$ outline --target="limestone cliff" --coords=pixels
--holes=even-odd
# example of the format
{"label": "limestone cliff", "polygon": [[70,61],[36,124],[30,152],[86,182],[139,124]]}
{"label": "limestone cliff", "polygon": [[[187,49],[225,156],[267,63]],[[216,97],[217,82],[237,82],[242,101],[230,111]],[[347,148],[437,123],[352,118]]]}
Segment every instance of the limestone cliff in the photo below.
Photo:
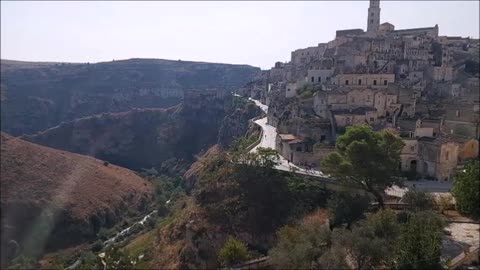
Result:
{"label": "limestone cliff", "polygon": [[248,119],[256,116],[257,110],[243,103],[233,105],[231,95],[218,96],[213,93],[194,97],[197,93],[189,96],[185,103],[168,109],[139,109],[118,113],[107,113],[74,120],[31,136],[23,136],[26,140],[50,147],[92,156],[135,170],[155,167],[159,169],[164,161],[174,158],[193,162],[195,155],[206,150],[218,141],[228,144],[234,136],[243,136],[248,128]]}
{"label": "limestone cliff", "polygon": [[127,60],[88,64],[42,63],[1,60],[1,129],[13,135],[31,134],[77,118],[93,115],[105,112],[120,112],[130,110],[134,108],[164,108],[179,104],[183,98],[185,90],[195,89],[199,90],[212,89],[221,89],[225,93],[233,91],[248,82],[259,73],[260,69],[245,65],[235,65],[153,59],[131,59]]}

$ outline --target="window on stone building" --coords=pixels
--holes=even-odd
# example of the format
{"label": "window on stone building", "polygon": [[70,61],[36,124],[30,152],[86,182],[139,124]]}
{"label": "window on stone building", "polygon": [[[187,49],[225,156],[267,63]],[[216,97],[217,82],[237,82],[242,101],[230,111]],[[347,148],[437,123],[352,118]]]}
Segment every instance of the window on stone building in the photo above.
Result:
{"label": "window on stone building", "polygon": [[446,155],[446,159],[448,162],[449,158],[449,152],[447,150]]}
{"label": "window on stone building", "polygon": [[314,81],[314,77],[312,75],[311,80],[312,84]]}
{"label": "window on stone building", "polygon": [[373,24],[373,19],[369,22],[372,24]]}
{"label": "window on stone building", "polygon": [[458,109],[456,112],[456,116],[459,117],[460,115]]}
{"label": "window on stone building", "polygon": [[362,80],[360,78],[358,81],[359,86],[360,85],[362,84]]}
{"label": "window on stone building", "polygon": [[371,117],[370,120],[370,122],[374,122],[374,118]]}
{"label": "window on stone building", "polygon": [[373,85],[377,85],[377,80],[374,80],[373,83]]}
{"label": "window on stone building", "polygon": [[318,77],[318,82],[321,82],[321,77]]}
{"label": "window on stone building", "polygon": [[371,16],[374,16],[374,13],[372,11]]}
{"label": "window on stone building", "polygon": [[349,80],[346,80],[345,83],[347,85],[349,85]]}
{"label": "window on stone building", "polygon": [[320,143],[321,142],[325,141],[326,137],[325,135],[321,135],[320,139]]}
{"label": "window on stone building", "polygon": [[387,85],[388,83],[388,81],[386,80],[384,80],[384,85]]}

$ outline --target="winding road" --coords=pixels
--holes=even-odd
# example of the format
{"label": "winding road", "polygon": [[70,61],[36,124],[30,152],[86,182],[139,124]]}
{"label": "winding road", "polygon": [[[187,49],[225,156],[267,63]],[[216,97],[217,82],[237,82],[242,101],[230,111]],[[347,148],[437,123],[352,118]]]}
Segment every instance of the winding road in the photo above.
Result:
{"label": "winding road", "polygon": [[[401,198],[409,189],[423,190],[424,191],[430,193],[435,196],[439,196],[450,193],[450,190],[452,186],[452,182],[435,181],[421,180],[419,181],[404,181],[405,187],[393,186],[384,190],[384,192],[388,195]],[[255,123],[261,127],[263,133],[260,143],[250,150],[252,152],[256,152],[259,147],[275,149],[275,144],[277,133],[277,129],[267,123],[267,117],[264,117],[255,121]],[[279,154],[279,163],[276,167],[276,169],[284,171],[294,171],[299,174],[321,177],[326,181],[333,182],[335,181],[320,171],[314,170],[307,170],[296,165],[290,162]],[[268,112],[268,106],[255,99],[249,98],[249,100],[253,102],[266,113]],[[236,96],[241,97],[241,96],[234,94]]]}
{"label": "winding road", "polygon": [[[256,152],[259,147],[275,149],[275,143],[277,135],[277,131],[275,127],[272,126],[267,123],[267,117],[265,117],[255,121],[255,123],[261,127],[263,132],[261,142],[249,152]],[[276,169],[286,171],[291,171],[293,170],[300,174],[309,175],[315,176],[326,177],[322,172],[315,170],[307,170],[296,165],[290,162],[286,159],[283,156],[279,155],[279,163],[276,167]],[[252,101],[266,113],[268,112],[268,106],[260,102],[260,101],[249,98]]]}

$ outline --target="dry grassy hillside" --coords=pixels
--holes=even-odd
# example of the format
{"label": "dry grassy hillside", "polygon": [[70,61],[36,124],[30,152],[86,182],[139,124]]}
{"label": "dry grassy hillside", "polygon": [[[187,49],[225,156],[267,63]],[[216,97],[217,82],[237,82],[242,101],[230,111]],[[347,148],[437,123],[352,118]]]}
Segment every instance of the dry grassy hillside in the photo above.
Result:
{"label": "dry grassy hillside", "polygon": [[5,244],[14,239],[22,250],[43,251],[70,246],[92,238],[102,226],[113,226],[127,211],[134,212],[143,211],[152,198],[153,188],[150,183],[142,179],[130,170],[110,164],[106,164],[102,161],[94,158],[33,144],[1,133],[1,194],[2,254],[2,264],[6,254]]}

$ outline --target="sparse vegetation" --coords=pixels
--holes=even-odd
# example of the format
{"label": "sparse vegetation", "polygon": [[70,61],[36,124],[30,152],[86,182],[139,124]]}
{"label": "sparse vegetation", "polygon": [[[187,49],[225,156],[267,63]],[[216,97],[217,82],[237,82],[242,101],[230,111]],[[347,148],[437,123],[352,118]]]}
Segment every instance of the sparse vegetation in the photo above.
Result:
{"label": "sparse vegetation", "polygon": [[230,267],[245,261],[249,259],[250,257],[248,250],[245,244],[241,242],[230,236],[226,241],[224,245],[219,252],[218,259],[222,266],[226,267]]}
{"label": "sparse vegetation", "polygon": [[428,210],[433,208],[435,204],[434,198],[429,194],[423,191],[414,190],[410,190],[406,192],[402,198],[402,201],[408,205],[408,209],[412,211],[421,211]]}
{"label": "sparse vegetation", "polygon": [[457,173],[454,183],[452,193],[455,197],[457,209],[462,213],[469,215],[476,218],[480,218],[480,161],[477,160],[469,162],[466,166],[465,164],[465,169]]}
{"label": "sparse vegetation", "polygon": [[360,219],[364,217],[364,214],[370,204],[370,200],[367,196],[353,195],[346,192],[339,192],[333,194],[327,203],[327,208],[329,211],[330,221],[330,225],[333,227],[346,223],[348,228],[350,228],[351,224],[355,221]]}
{"label": "sparse vegetation", "polygon": [[408,221],[402,225],[401,232],[396,246],[394,259],[392,263],[395,269],[437,269],[439,268],[442,240],[442,232],[444,224],[440,216],[433,212],[425,211],[409,214]]}
{"label": "sparse vegetation", "polygon": [[[325,223],[326,219],[325,218],[316,218],[314,213],[314,219],[306,220],[294,226],[288,225],[281,228],[277,234],[277,244],[269,252],[270,259],[275,266],[284,269],[306,269],[310,268],[311,264],[321,258],[324,253],[327,252],[331,244],[331,233]],[[315,215],[319,215],[318,211]]]}

